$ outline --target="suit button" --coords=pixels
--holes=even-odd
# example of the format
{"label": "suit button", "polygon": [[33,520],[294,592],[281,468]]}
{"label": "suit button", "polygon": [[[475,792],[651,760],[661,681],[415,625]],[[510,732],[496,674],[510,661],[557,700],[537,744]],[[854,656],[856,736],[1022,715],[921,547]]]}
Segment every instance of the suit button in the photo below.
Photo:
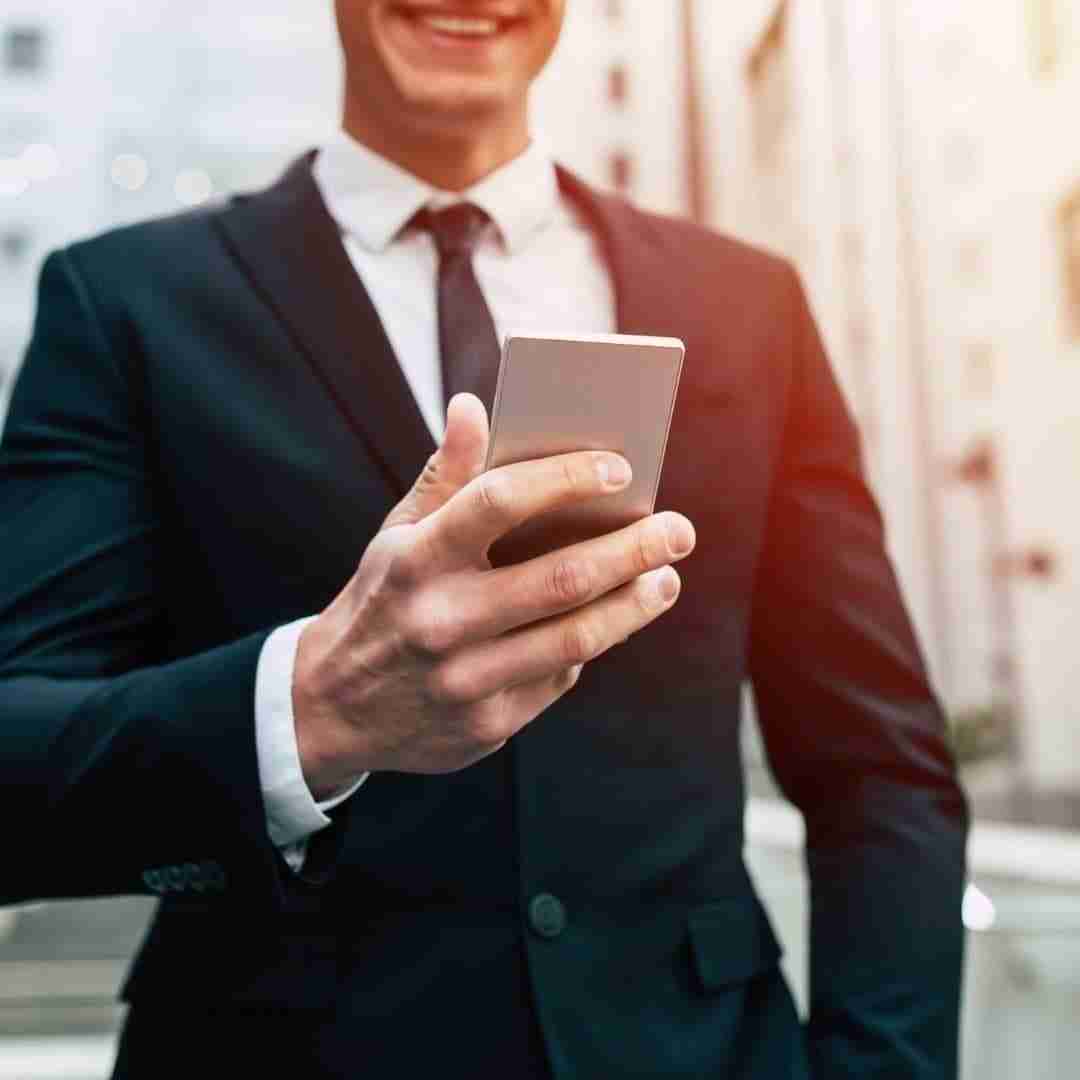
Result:
{"label": "suit button", "polygon": [[528,911],[529,925],[535,933],[544,938],[553,939],[559,936],[567,926],[567,913],[564,904],[554,895],[547,893],[539,893],[533,897],[529,904]]}
{"label": "suit button", "polygon": [[215,861],[206,861],[201,864],[201,873],[205,888],[218,891],[224,891],[226,884],[226,879],[223,867]]}
{"label": "suit button", "polygon": [[145,885],[153,892],[160,895],[164,893],[167,888],[161,870],[152,868],[143,871],[142,875],[142,879]]}
{"label": "suit button", "polygon": [[188,886],[198,892],[203,892],[206,886],[200,865],[193,863],[185,863],[183,868]]}

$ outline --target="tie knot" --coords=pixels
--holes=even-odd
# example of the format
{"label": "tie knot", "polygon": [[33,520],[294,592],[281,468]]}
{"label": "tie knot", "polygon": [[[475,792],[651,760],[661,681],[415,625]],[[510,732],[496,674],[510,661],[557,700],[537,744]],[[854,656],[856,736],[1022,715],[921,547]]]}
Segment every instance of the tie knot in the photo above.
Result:
{"label": "tie knot", "polygon": [[419,211],[415,219],[417,225],[431,232],[440,257],[460,254],[472,254],[490,219],[489,214],[473,204],[464,202],[436,211],[425,208]]}

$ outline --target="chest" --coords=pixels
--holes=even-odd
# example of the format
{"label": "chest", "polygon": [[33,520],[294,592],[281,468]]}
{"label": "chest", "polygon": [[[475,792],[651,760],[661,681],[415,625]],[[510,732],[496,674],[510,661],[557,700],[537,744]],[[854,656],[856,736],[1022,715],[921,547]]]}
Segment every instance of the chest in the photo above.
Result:
{"label": "chest", "polygon": [[[318,611],[340,590],[402,491],[399,476],[418,472],[432,444],[421,422],[394,418],[402,394],[415,394],[385,335],[373,332],[350,343],[351,378],[330,385],[316,363],[254,299],[244,294],[225,318],[192,329],[156,321],[158,338],[148,344],[148,399],[154,411],[149,449],[160,522],[158,560],[176,653],[207,646],[207,626],[220,641]],[[696,553],[680,567],[685,587],[677,608],[622,652],[664,649],[696,679],[739,674],[755,566],[765,517],[776,430],[767,379],[753,376],[753,347],[687,332],[687,359],[671,430],[656,509],[676,509],[692,519],[699,535]],[[381,439],[358,427],[351,418],[382,416]]]}
{"label": "chest", "polygon": [[[565,212],[533,236],[528,244],[508,248],[492,233],[485,237],[473,256],[473,268],[500,340],[510,332],[613,333],[616,326],[615,299],[612,281],[593,234]],[[435,438],[441,438],[444,422],[438,335],[438,256],[430,234],[419,230],[409,231],[384,248],[375,251],[347,233],[343,244],[353,270],[366,292],[428,428]]]}

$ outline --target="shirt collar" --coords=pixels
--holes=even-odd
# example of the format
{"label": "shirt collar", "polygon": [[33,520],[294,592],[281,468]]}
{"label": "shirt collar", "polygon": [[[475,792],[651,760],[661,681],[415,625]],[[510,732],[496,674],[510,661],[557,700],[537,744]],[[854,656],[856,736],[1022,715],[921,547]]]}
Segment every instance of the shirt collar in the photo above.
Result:
{"label": "shirt collar", "polygon": [[383,251],[418,210],[427,205],[438,208],[460,201],[470,201],[485,211],[493,220],[508,252],[520,250],[532,234],[551,222],[556,213],[559,199],[557,175],[550,155],[534,139],[523,152],[460,194],[437,189],[355,140],[341,130],[320,149],[312,169],[328,209],[340,227],[373,253]]}

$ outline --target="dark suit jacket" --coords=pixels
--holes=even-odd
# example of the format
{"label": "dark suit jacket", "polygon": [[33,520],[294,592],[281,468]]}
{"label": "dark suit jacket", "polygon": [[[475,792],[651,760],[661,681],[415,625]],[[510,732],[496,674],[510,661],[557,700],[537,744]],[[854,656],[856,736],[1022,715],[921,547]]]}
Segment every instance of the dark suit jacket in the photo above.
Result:
{"label": "dark suit jacket", "polygon": [[[480,1068],[561,1077],[837,1076],[946,1077],[955,1073],[966,813],[935,701],[883,545],[881,520],[863,479],[856,437],[794,273],[787,264],[699,227],[643,213],[562,173],[561,184],[593,220],[615,279],[619,331],[681,336],[688,352],[657,505],[693,518],[699,538],[676,610],[588,667],[578,687],[488,760],[450,776],[375,774],[316,840],[305,874],[293,876],[267,838],[256,765],[252,692],[258,652],[272,627],[322,608],[343,585],[388,510],[408,488],[434,446],[310,175],[310,154],[264,193],[110,233],[52,254],[42,270],[36,328],[13,396],[0,455],[0,820],[7,822],[0,900],[159,892],[164,902],[123,992],[134,1004],[119,1071],[218,1061],[211,1036],[279,1065],[292,1053],[307,1075],[471,1075]],[[752,678],[772,767],[805,818],[812,899],[812,1016],[802,1029],[776,967],[779,949],[742,863],[744,790],[739,755],[740,685]]]}

